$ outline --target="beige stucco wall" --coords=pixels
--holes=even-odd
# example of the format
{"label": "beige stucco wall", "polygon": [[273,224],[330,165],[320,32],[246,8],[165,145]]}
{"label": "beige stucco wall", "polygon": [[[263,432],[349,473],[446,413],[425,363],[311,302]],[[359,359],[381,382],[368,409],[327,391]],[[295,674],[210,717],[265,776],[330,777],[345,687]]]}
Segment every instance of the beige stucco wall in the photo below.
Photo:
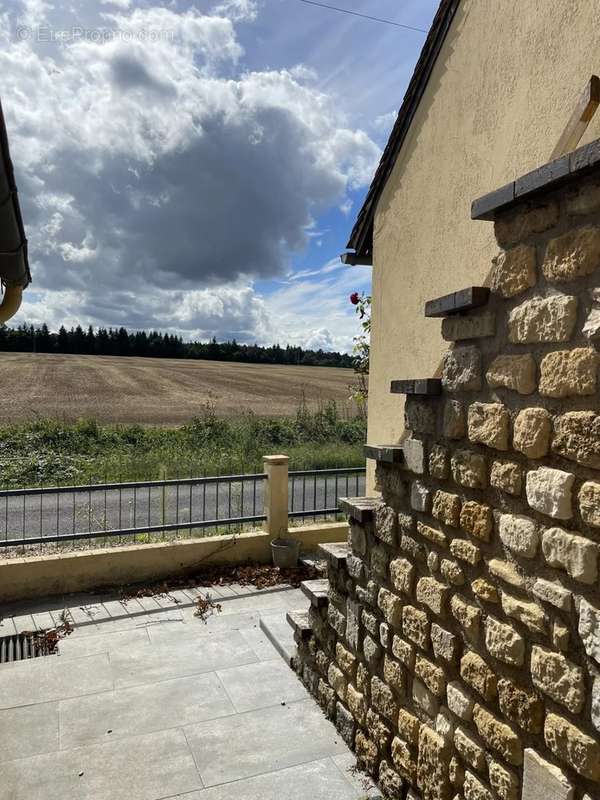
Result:
{"label": "beige stucco wall", "polygon": [[[443,347],[439,321],[423,318],[424,301],[461,288],[485,282],[495,250],[492,223],[470,221],[470,201],[547,161],[590,74],[600,74],[600,37],[597,0],[463,0],[444,44],[408,136],[378,206],[375,221],[373,283],[373,318],[368,441],[374,444],[398,443],[403,433],[403,397],[388,393],[393,378],[428,377],[438,374]],[[600,110],[590,125],[581,143],[600,137]]]}

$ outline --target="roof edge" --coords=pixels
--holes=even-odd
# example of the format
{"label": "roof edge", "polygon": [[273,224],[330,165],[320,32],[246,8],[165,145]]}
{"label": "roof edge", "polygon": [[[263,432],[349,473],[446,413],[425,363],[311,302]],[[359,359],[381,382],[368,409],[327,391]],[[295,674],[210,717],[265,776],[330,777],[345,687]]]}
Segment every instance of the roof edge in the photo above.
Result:
{"label": "roof edge", "polygon": [[441,0],[408,86],[394,126],[383,153],[362,207],[358,215],[347,245],[348,249],[355,250],[358,255],[364,256],[372,253],[373,239],[373,226],[375,210],[382,192],[393,169],[420,102],[427,86],[438,56],[461,0]]}

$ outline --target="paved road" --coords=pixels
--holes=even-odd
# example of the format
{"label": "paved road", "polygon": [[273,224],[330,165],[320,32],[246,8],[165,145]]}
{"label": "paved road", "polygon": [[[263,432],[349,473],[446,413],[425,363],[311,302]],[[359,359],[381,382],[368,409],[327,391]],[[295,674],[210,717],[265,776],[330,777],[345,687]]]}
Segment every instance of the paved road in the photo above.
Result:
{"label": "paved road", "polygon": [[[233,483],[228,482],[169,485],[165,487],[146,487],[103,490],[91,488],[75,492],[35,493],[6,497],[0,491],[0,540],[23,540],[60,535],[66,537],[79,533],[137,528],[167,524],[175,525],[199,521],[208,521],[263,514],[263,480],[246,480]],[[365,475],[342,476],[314,477],[290,479],[290,511],[334,508],[340,495],[363,495],[365,488]],[[189,533],[182,529],[182,535]]]}

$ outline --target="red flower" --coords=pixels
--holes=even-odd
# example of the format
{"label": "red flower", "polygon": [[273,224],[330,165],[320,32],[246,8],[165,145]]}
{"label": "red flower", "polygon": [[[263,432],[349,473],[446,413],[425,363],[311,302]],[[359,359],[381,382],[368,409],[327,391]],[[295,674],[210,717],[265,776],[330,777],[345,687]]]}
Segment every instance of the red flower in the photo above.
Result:
{"label": "red flower", "polygon": [[350,302],[354,305],[358,305],[360,299],[359,296],[358,292],[355,292],[350,295]]}

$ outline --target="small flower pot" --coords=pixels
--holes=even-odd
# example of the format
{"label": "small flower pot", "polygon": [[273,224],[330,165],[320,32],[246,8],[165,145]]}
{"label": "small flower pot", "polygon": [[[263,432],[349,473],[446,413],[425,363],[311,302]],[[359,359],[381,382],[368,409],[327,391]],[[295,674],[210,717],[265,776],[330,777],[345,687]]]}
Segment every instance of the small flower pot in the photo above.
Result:
{"label": "small flower pot", "polygon": [[297,567],[300,548],[300,541],[292,539],[277,538],[271,541],[271,545],[272,557],[274,566],[281,568],[293,568]]}

